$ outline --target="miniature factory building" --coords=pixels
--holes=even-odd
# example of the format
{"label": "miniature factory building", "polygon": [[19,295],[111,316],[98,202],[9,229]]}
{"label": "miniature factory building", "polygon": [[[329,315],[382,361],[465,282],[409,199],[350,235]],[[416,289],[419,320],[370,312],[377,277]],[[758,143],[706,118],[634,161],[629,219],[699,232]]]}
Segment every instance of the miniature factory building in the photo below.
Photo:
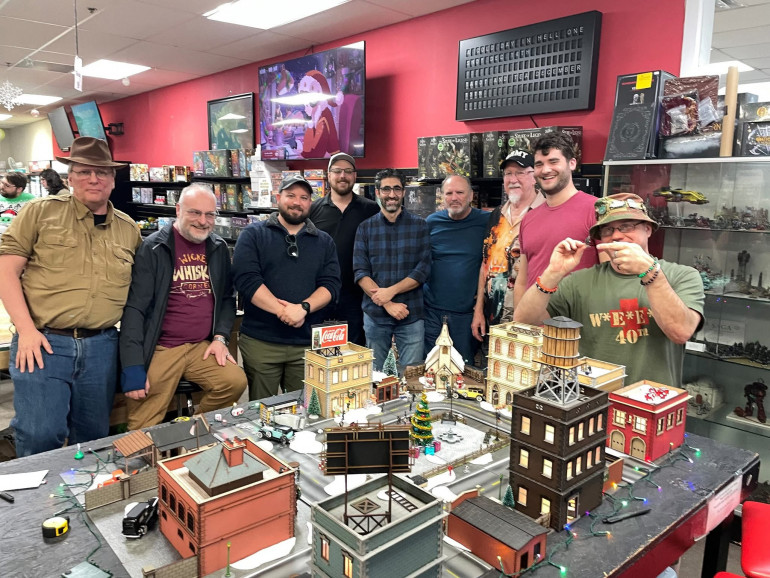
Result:
{"label": "miniature factory building", "polygon": [[371,349],[347,342],[347,324],[336,324],[313,327],[313,348],[305,351],[305,401],[309,404],[314,389],[320,403],[320,417],[332,417],[334,412],[364,407],[372,396],[373,353]]}
{"label": "miniature factory building", "polygon": [[537,360],[542,344],[542,333],[541,328],[523,323],[511,322],[489,327],[489,353],[487,373],[487,386],[486,397],[494,406],[511,405],[514,393],[532,386],[536,383],[540,365]]}
{"label": "miniature factory building", "polygon": [[625,366],[612,363],[587,357],[580,359],[581,363],[578,373],[578,380],[581,385],[585,385],[609,392],[617,390],[623,387],[626,375]]}
{"label": "miniature factory building", "polygon": [[689,395],[686,390],[649,381],[643,380],[620,389],[609,394],[610,406],[607,446],[615,450],[645,461],[652,462],[683,443],[685,430],[685,420]]}
{"label": "miniature factory building", "polygon": [[479,496],[478,490],[471,490],[464,493],[451,504],[451,511],[446,523],[446,532],[449,537],[465,546],[475,555],[494,567],[503,568],[508,575],[515,574],[533,565],[546,553],[546,535],[548,530],[525,515],[485,496]]}
{"label": "miniature factory building", "polygon": [[461,355],[453,346],[453,342],[449,334],[448,328],[446,320],[443,320],[442,328],[434,346],[427,355],[425,363],[425,373],[431,377],[436,387],[443,391],[448,387],[452,387],[453,389],[457,387],[457,378],[463,374],[465,365]]}
{"label": "miniature factory building", "polygon": [[516,509],[535,519],[548,514],[550,527],[560,529],[586,511],[601,504],[604,473],[608,393],[578,384],[577,370],[581,363],[578,349],[580,324],[564,317],[557,317],[544,322],[541,355],[538,359],[542,367],[535,386],[514,394],[511,426],[510,473]]}
{"label": "miniature factory building", "polygon": [[203,576],[224,568],[228,562],[226,542],[231,542],[230,561],[237,561],[262,549],[293,537],[296,514],[296,492],[295,471],[285,462],[265,451],[249,440],[240,440],[235,438],[209,448],[161,461],[158,468],[160,530],[183,558],[198,556],[198,575]]}

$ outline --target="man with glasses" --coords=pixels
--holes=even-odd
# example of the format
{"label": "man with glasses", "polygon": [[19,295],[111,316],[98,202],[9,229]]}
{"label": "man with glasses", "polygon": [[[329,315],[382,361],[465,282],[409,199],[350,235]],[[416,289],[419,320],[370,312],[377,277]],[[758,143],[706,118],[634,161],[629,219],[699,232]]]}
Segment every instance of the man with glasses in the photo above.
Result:
{"label": "man with glasses", "polygon": [[16,453],[20,457],[61,447],[67,441],[72,444],[106,436],[116,386],[118,335],[115,326],[120,319],[128,292],[134,255],[141,242],[140,229],[128,216],[114,209],[108,198],[115,185],[115,169],[126,164],[114,162],[105,141],[89,137],[80,137],[73,142],[70,157],[56,157],[67,165],[72,193],[31,200],[3,235],[0,247],[0,296],[16,329],[10,352],[12,362],[10,371],[14,384],[14,416],[12,424],[16,432]]}
{"label": "man with glasses", "polygon": [[513,150],[501,163],[501,171],[503,175],[504,202],[490,216],[483,246],[482,261],[479,274],[472,326],[473,335],[478,341],[483,341],[488,326],[495,325],[511,321],[513,314],[513,289],[519,266],[519,232],[521,221],[526,213],[543,203],[546,199],[536,190],[534,174],[534,158],[529,152],[522,150]]}
{"label": "man with glasses", "polygon": [[136,255],[129,294],[121,322],[120,353],[122,366],[121,385],[127,399],[128,429],[135,430],[161,423],[181,378],[200,385],[203,392],[199,407],[201,414],[235,404],[246,387],[246,376],[228,349],[236,309],[229,252],[226,242],[212,231],[217,214],[215,196],[207,184],[195,183],[183,189],[176,205],[176,221],[146,238]]}
{"label": "man with glasses", "polygon": [[627,384],[644,379],[681,388],[684,343],[703,325],[704,292],[700,274],[693,268],[660,260],[649,254],[648,239],[659,226],[649,215],[641,197],[623,192],[595,201],[596,223],[590,230],[591,239],[598,242],[596,249],[608,259],[590,268],[574,272],[589,247],[584,241],[568,238],[558,243],[545,270],[516,305],[515,320],[538,325],[547,317],[565,316],[583,324],[580,354],[626,366]]}
{"label": "man with glasses", "polygon": [[355,160],[347,153],[337,153],[330,158],[328,166],[328,178],[331,191],[330,194],[313,202],[310,213],[310,218],[317,228],[329,234],[334,241],[340,267],[342,284],[338,301],[329,307],[329,317],[345,321],[348,325],[348,340],[361,346],[366,344],[363,328],[362,298],[363,292],[353,277],[353,249],[356,231],[360,223],[379,212],[377,203],[352,191],[356,181],[356,171]]}
{"label": "man with glasses", "polygon": [[[585,240],[595,221],[593,204],[596,199],[591,195],[577,190],[572,181],[572,172],[576,167],[572,138],[563,133],[551,132],[538,139],[533,145],[535,177],[545,197],[545,203],[527,214],[521,223],[520,238],[521,257],[514,290],[514,308],[527,289],[536,281],[548,264],[550,255],[557,243],[566,237]],[[582,253],[582,260],[577,269],[590,267],[598,262],[597,252],[591,248]]]}
{"label": "man with glasses", "polygon": [[424,361],[423,285],[429,277],[431,269],[429,232],[425,220],[404,210],[402,204],[405,193],[405,177],[396,169],[385,169],[376,174],[375,181],[376,194],[381,208],[379,213],[360,224],[356,235],[353,257],[354,278],[364,291],[363,308],[367,346],[373,350],[375,370],[381,370],[394,338],[398,351],[398,363],[402,376],[404,367],[419,365]]}
{"label": "man with glasses", "polygon": [[250,225],[239,235],[233,258],[234,284],[244,301],[245,313],[241,327],[240,348],[249,385],[250,399],[255,400],[277,395],[279,384],[284,392],[301,390],[304,386],[304,351],[311,346],[311,326],[323,321],[323,309],[338,297],[340,289],[340,271],[335,246],[330,236],[317,228],[308,217],[311,205],[312,187],[303,177],[293,176],[283,180],[277,197],[278,211],[271,214],[267,220]]}
{"label": "man with glasses", "polygon": [[4,232],[21,209],[27,202],[36,198],[32,193],[24,192],[27,185],[27,176],[21,173],[12,172],[5,175],[0,182],[0,233]]}

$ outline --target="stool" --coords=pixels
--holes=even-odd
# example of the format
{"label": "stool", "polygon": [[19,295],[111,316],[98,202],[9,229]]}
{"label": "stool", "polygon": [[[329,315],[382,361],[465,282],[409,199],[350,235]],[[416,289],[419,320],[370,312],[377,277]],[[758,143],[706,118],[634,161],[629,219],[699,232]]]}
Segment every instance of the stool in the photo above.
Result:
{"label": "stool", "polygon": [[202,388],[197,384],[187,380],[181,379],[178,384],[175,391],[175,395],[177,399],[177,417],[187,416],[190,417],[194,414],[194,406],[192,396],[194,393],[202,391]]}
{"label": "stool", "polygon": [[[742,507],[741,523],[742,527],[741,564],[745,576],[752,578],[770,578],[770,557],[767,550],[767,541],[765,532],[770,515],[770,504],[746,501]],[[727,572],[719,572],[714,578],[738,578],[737,575]]]}

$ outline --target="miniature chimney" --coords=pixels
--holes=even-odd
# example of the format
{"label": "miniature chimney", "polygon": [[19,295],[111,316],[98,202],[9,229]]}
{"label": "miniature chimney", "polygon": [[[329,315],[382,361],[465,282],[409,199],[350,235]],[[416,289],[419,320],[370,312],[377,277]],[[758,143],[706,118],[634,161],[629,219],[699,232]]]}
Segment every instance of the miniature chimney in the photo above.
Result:
{"label": "miniature chimney", "polygon": [[240,438],[235,437],[231,440],[226,440],[222,443],[225,459],[229,467],[234,467],[243,464],[243,453],[245,445]]}

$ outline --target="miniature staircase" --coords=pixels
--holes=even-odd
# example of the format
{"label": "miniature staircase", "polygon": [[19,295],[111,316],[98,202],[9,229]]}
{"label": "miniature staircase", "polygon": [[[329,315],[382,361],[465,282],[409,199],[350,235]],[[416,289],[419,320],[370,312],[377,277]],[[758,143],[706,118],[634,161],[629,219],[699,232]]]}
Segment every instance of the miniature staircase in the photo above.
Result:
{"label": "miniature staircase", "polygon": [[417,506],[411,502],[405,497],[401,494],[394,490],[392,490],[386,493],[389,493],[392,500],[401,506],[409,512],[411,512],[417,509]]}

